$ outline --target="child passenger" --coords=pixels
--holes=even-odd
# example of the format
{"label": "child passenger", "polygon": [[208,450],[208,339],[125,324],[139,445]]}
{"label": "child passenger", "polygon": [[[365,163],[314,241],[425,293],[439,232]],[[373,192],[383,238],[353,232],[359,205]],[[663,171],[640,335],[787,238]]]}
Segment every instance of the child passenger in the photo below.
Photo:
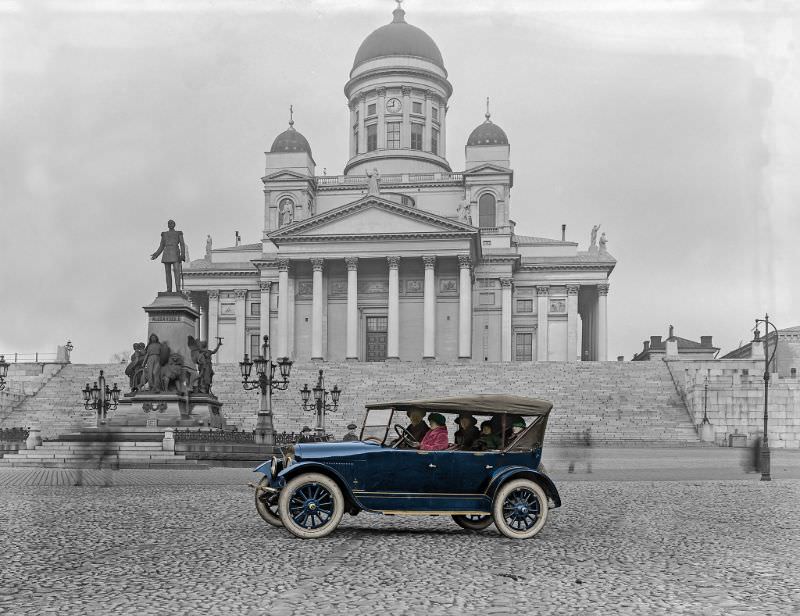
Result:
{"label": "child passenger", "polygon": [[478,440],[479,447],[484,450],[494,450],[500,448],[500,439],[499,435],[494,434],[492,428],[492,423],[489,419],[481,423],[481,435]]}
{"label": "child passenger", "polygon": [[449,447],[445,416],[438,413],[431,413],[428,417],[428,422],[430,426],[430,430],[426,433],[421,442],[420,449],[433,451],[436,450],[445,450]]}

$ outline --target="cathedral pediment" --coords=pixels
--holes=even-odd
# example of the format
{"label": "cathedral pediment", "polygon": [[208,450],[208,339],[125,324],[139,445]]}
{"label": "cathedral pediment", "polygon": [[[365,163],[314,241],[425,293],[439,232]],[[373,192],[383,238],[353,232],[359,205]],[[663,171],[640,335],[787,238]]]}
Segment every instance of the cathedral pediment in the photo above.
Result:
{"label": "cathedral pediment", "polygon": [[486,163],[472,168],[462,173],[465,175],[496,174],[500,173],[503,174],[508,174],[513,173],[511,169],[490,163]]}
{"label": "cathedral pediment", "polygon": [[311,179],[309,176],[289,170],[281,170],[267,175],[262,178],[262,182],[289,181],[294,181],[298,180],[307,181]]}
{"label": "cathedral pediment", "polygon": [[372,238],[384,237],[455,236],[463,236],[478,233],[477,229],[469,225],[408,206],[403,205],[374,196],[368,196],[354,202],[287,226],[268,235],[277,245],[284,241],[305,241],[338,237],[350,239],[361,236]]}

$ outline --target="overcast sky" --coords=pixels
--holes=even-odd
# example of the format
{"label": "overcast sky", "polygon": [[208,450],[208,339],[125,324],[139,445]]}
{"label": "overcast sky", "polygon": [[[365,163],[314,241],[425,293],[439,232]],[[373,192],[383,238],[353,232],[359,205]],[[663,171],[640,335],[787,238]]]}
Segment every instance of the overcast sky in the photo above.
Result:
{"label": "overcast sky", "polygon": [[[725,353],[750,337],[753,319],[768,311],[781,328],[800,324],[800,243],[800,49],[795,38],[800,22],[791,2],[689,2],[656,0],[480,2],[406,0],[407,21],[425,30],[440,46],[454,91],[448,116],[447,155],[453,170],[462,169],[466,137],[483,118],[485,96],[491,96],[492,119],[508,133],[515,178],[510,211],[520,234],[559,237],[561,223],[585,251],[592,224],[601,224],[617,262],[609,296],[609,357],[632,357],[644,340],[674,324],[678,335],[693,339],[709,334]],[[73,362],[103,362],[145,336],[144,306],[163,288],[163,267],[149,258],[169,217],[184,231],[192,260],[203,255],[207,232],[218,247],[232,244],[237,229],[246,244],[261,240],[263,153],[286,126],[288,104],[294,104],[296,127],[310,140],[319,173],[340,174],[348,156],[348,112],[343,90],[358,45],[374,29],[391,21],[390,0],[106,2],[0,0],[0,352],[52,352],[69,338],[74,344]]]}

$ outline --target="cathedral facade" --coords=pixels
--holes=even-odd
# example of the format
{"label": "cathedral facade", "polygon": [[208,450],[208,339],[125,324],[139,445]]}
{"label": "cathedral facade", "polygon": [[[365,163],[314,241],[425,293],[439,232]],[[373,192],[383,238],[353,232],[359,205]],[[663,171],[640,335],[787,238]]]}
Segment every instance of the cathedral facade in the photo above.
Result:
{"label": "cathedral facade", "polygon": [[608,280],[616,262],[593,236],[589,251],[579,251],[576,242],[517,234],[511,214],[513,177],[508,136],[487,114],[466,140],[464,171],[452,171],[446,157],[448,102],[453,92],[438,45],[424,31],[406,22],[404,11],[398,6],[390,23],[372,32],[359,47],[344,91],[349,109],[349,157],[342,175],[318,175],[309,142],[290,122],[265,155],[263,236],[261,243],[213,249],[184,268],[184,288],[201,311],[200,336],[205,339],[225,338],[217,361],[238,362],[245,353],[258,356],[261,337],[270,335],[272,356],[333,361],[450,360],[495,361],[606,361]]}

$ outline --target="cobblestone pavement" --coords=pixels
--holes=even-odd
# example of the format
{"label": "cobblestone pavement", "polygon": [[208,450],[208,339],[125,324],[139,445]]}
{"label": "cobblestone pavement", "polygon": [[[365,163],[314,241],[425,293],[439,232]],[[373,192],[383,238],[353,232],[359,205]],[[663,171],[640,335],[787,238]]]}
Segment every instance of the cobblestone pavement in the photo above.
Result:
{"label": "cobblestone pavement", "polygon": [[3,486],[0,490],[0,614],[267,614],[274,616],[301,614],[669,614],[714,615],[800,613],[800,580],[795,561],[800,543],[800,480],[779,479],[770,483],[751,481],[564,481],[559,484],[565,506],[553,511],[542,533],[532,541],[503,539],[493,527],[479,533],[464,532],[448,518],[407,518],[370,515],[346,516],[338,530],[327,539],[303,541],[263,523],[254,510],[252,491],[243,485],[143,485],[100,487]]}

